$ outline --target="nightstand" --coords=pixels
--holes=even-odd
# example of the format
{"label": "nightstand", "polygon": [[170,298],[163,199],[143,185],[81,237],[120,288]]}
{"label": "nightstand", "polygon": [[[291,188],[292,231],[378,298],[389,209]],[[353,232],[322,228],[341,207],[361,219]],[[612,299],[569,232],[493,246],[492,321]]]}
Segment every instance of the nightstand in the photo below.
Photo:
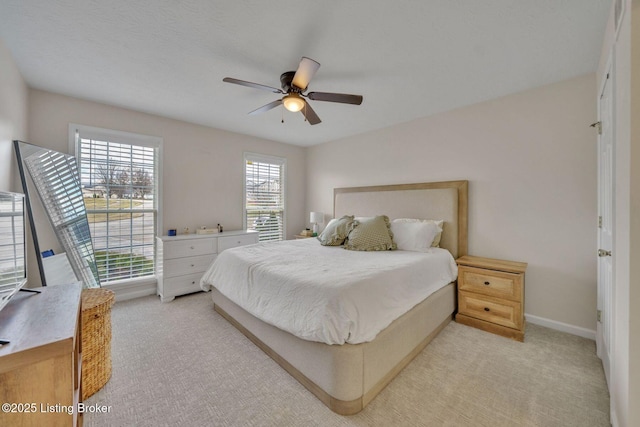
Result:
{"label": "nightstand", "polygon": [[524,315],[524,290],[526,263],[469,256],[464,256],[456,260],[458,267],[458,312],[456,316],[457,322],[520,341],[524,341],[525,326]]}

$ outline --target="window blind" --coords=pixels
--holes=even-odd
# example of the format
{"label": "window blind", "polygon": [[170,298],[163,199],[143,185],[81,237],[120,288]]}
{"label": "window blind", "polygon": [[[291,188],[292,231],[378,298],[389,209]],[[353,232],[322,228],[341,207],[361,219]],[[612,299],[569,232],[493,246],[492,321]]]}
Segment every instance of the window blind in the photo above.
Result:
{"label": "window blind", "polygon": [[155,262],[155,243],[157,215],[157,186],[158,148],[151,146],[114,142],[98,134],[94,136],[88,132],[81,132],[78,137],[77,150],[80,166],[80,177],[99,271],[101,279],[105,282],[153,275]]}
{"label": "window blind", "polygon": [[245,218],[246,228],[260,232],[259,241],[284,240],[285,203],[284,176],[285,159],[245,153]]}
{"label": "window blind", "polygon": [[[94,254],[92,249],[90,232],[85,215],[85,208],[79,183],[78,167],[74,158],[68,155],[50,150],[38,150],[35,154],[23,157],[25,166],[31,177],[60,243],[69,257],[69,261],[77,277],[89,288],[98,286],[99,280],[93,265]],[[27,146],[24,153],[29,152]]]}
{"label": "window blind", "polygon": [[2,296],[5,287],[13,288],[16,283],[25,279],[25,259],[24,220],[23,199],[22,195],[14,195],[10,193],[0,194],[0,296]]}

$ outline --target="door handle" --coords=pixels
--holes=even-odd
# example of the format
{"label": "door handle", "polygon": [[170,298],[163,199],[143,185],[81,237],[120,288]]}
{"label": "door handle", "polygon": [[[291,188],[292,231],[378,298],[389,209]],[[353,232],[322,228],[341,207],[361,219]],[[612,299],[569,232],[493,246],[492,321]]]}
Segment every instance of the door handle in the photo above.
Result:
{"label": "door handle", "polygon": [[601,257],[612,256],[612,253],[613,252],[602,249],[598,249],[598,256]]}

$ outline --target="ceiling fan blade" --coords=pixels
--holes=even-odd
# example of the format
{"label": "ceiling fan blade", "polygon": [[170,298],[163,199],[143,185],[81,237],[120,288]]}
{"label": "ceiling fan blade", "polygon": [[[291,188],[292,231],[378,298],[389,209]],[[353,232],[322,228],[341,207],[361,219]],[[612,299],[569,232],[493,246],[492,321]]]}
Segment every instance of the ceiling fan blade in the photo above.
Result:
{"label": "ceiling fan blade", "polygon": [[311,107],[308,102],[305,101],[305,106],[302,108],[301,113],[305,116],[306,120],[311,124],[309,125],[313,125],[321,123],[321,121],[317,114],[315,112]]}
{"label": "ceiling fan blade", "polygon": [[308,98],[312,100],[333,102],[359,105],[363,102],[363,97],[359,95],[343,94],[337,93],[315,92],[311,92],[307,94]]}
{"label": "ceiling fan blade", "polygon": [[231,83],[249,87],[257,89],[264,90],[275,93],[284,93],[282,90],[274,87],[264,85],[246,81],[235,79],[236,78],[224,77],[223,82]]}
{"label": "ceiling fan blade", "polygon": [[314,60],[303,56],[292,81],[292,84],[298,88],[303,91],[307,89],[309,83],[319,68],[320,64]]}
{"label": "ceiling fan blade", "polygon": [[262,113],[274,108],[278,106],[282,103],[281,99],[272,102],[261,107],[248,113],[250,115],[254,115]]}

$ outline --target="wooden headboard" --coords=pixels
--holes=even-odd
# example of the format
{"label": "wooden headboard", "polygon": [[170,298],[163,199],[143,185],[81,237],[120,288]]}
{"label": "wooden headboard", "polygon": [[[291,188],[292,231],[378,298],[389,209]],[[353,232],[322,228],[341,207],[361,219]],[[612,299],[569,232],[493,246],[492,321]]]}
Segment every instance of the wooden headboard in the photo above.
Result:
{"label": "wooden headboard", "polygon": [[466,255],[468,250],[468,180],[453,181],[361,187],[334,188],[334,218],[338,218],[344,215],[367,216],[386,215],[392,220],[398,218],[413,218],[441,220],[445,221],[440,246],[449,250],[455,258]]}

